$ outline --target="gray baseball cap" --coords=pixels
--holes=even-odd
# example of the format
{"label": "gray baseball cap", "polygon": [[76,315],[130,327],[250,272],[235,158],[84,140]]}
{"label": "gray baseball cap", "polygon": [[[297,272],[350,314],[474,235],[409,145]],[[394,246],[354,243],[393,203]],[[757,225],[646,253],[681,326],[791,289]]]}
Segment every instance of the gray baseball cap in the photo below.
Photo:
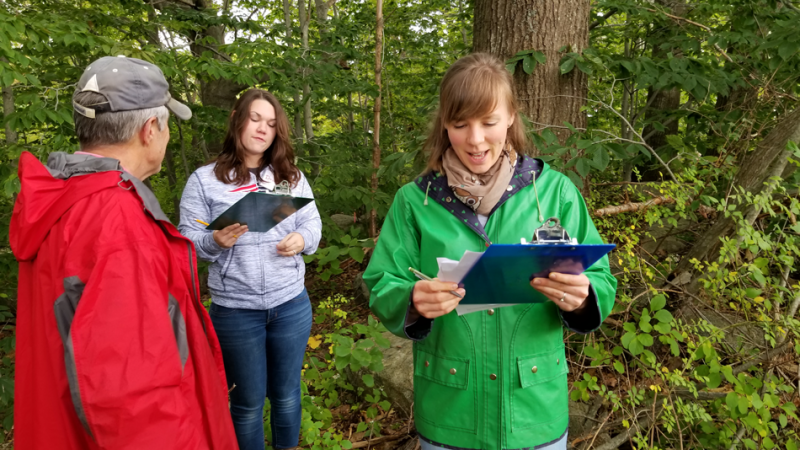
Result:
{"label": "gray baseball cap", "polygon": [[86,117],[93,118],[98,113],[137,110],[165,106],[180,119],[189,120],[192,116],[191,110],[185,105],[172,98],[169,92],[169,86],[162,72],[157,66],[139,59],[121,56],[117,57],[103,57],[93,62],[86,68],[77,85],[75,94],[87,91],[99,93],[106,98],[106,102],[92,105],[80,105],[73,100],[73,110]]}

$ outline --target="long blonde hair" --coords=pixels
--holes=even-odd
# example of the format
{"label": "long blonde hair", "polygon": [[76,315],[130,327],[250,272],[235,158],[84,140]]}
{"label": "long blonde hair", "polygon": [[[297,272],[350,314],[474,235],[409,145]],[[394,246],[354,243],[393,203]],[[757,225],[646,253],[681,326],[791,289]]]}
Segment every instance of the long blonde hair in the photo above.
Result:
{"label": "long blonde hair", "polygon": [[513,79],[500,59],[488,53],[474,53],[461,58],[451,65],[443,77],[440,87],[439,106],[435,113],[431,129],[422,149],[429,155],[425,172],[440,171],[444,152],[450,147],[450,141],[445,125],[453,122],[480,117],[490,114],[495,108],[500,98],[504,95],[510,114],[515,117],[513,123],[508,130],[507,141],[519,153],[526,153],[528,149],[528,141],[524,125],[519,113],[514,91]]}

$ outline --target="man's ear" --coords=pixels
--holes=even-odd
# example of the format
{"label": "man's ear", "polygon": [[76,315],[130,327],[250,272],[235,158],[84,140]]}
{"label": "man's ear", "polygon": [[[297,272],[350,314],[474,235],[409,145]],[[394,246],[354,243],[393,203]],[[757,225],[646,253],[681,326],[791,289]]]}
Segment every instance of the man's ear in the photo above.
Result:
{"label": "man's ear", "polygon": [[233,118],[234,114],[235,114],[236,110],[232,110],[230,116],[230,118]]}
{"label": "man's ear", "polygon": [[158,123],[158,119],[154,117],[149,118],[141,128],[139,135],[142,145],[146,146],[150,145],[153,141],[158,133],[160,132]]}

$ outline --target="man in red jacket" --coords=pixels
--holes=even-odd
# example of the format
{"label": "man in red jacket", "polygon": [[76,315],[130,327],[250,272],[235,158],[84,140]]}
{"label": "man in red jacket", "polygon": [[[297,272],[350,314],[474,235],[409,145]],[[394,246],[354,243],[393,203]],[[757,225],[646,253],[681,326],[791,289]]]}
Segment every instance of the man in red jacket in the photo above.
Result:
{"label": "man in red jacket", "polygon": [[159,171],[169,137],[168,109],[185,121],[192,116],[189,108],[171,98],[166,80],[158,67],[138,59],[105,57],[93,62],[82,75],[73,98],[75,126],[82,151],[72,154],[52,153],[45,168],[30,152],[21,155],[19,169],[21,189],[14,208],[10,232],[11,247],[19,263],[15,390],[15,449],[235,449],[237,445],[228,406],[226,382],[219,345],[207,313],[200,301],[194,247],[167,219],[152,192],[140,181]]}

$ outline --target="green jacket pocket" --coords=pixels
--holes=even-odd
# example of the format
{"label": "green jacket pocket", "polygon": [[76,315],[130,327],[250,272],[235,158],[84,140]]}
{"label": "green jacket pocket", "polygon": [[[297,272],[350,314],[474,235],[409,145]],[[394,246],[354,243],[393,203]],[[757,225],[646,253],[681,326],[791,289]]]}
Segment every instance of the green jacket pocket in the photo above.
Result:
{"label": "green jacket pocket", "polygon": [[468,359],[456,358],[447,358],[433,355],[423,351],[418,351],[416,360],[414,373],[416,377],[421,377],[439,384],[463,390],[467,390],[469,377],[469,369],[470,363]]}
{"label": "green jacket pocket", "polygon": [[[529,428],[546,424],[561,419],[568,411],[567,380],[568,366],[565,360],[565,348],[561,346],[541,353],[517,358],[517,367],[520,385],[514,386],[512,394],[512,430]],[[533,409],[531,405],[547,405],[547,408]]]}
{"label": "green jacket pocket", "polygon": [[415,418],[420,421],[425,422],[436,427],[470,432],[474,434],[476,427],[477,408],[475,383],[470,384],[470,360],[465,358],[442,357],[418,349],[415,354],[414,368],[415,404]]}

